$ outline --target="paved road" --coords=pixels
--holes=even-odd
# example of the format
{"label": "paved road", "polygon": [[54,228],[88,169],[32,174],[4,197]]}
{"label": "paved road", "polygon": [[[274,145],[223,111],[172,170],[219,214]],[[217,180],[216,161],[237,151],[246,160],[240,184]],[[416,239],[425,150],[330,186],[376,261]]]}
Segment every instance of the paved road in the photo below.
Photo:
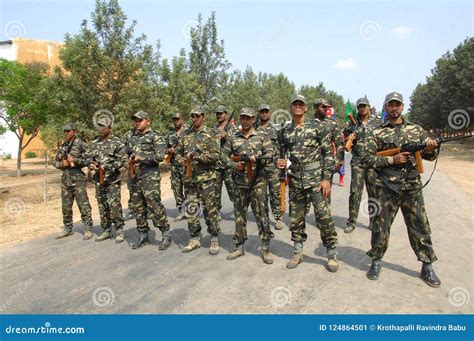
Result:
{"label": "paved road", "polygon": [[[349,186],[333,188],[332,208],[340,243],[339,252],[340,268],[337,273],[329,273],[325,268],[325,252],[314,224],[314,214],[308,217],[309,240],[305,245],[305,261],[295,270],[286,270],[285,265],[293,250],[288,230],[277,231],[272,245],[275,261],[273,265],[265,265],[261,260],[255,221],[252,215],[249,225],[250,235],[245,256],[229,263],[225,258],[232,248],[233,221],[229,219],[230,203],[226,197],[222,218],[221,252],[216,256],[208,255],[209,237],[205,232],[203,248],[189,254],[183,254],[179,251],[187,242],[186,221],[172,223],[172,235],[175,242],[169,250],[159,253],[157,245],[161,236],[152,232],[153,244],[134,251],[125,243],[83,241],[79,224],[73,237],[57,240],[50,236],[25,243],[0,252],[0,271],[1,277],[0,308],[3,313],[245,313],[462,313],[474,312],[473,285],[473,198],[466,194],[443,173],[437,171],[425,192],[425,199],[433,233],[434,247],[440,260],[434,266],[443,283],[440,289],[430,288],[418,278],[420,266],[409,244],[401,212],[397,217],[392,228],[390,244],[379,281],[368,281],[364,275],[371,261],[365,254],[369,247],[370,232],[367,228],[368,217],[361,212],[358,228],[350,235],[343,233],[347,212]],[[127,221],[126,238],[131,241],[138,237],[132,221]],[[171,222],[176,213],[173,200],[165,200]],[[427,175],[432,167],[426,163]]]}

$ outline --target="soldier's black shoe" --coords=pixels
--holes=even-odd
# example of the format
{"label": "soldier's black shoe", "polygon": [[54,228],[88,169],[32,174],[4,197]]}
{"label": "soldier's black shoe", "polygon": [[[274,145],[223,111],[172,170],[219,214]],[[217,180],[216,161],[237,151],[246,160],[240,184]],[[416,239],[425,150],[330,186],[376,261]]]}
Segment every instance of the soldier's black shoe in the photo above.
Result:
{"label": "soldier's black shoe", "polygon": [[139,239],[137,242],[132,244],[131,247],[133,249],[137,249],[144,246],[145,245],[149,244],[149,241],[148,234],[144,233],[139,235]]}
{"label": "soldier's black shoe", "polygon": [[158,249],[162,251],[168,249],[172,242],[172,239],[170,237],[167,237],[163,238],[161,243],[158,248]]}
{"label": "soldier's black shoe", "polygon": [[366,274],[367,278],[371,280],[378,280],[380,274],[381,268],[381,266],[379,262],[372,262],[372,264],[369,270]]}
{"label": "soldier's black shoe", "polygon": [[420,277],[426,284],[432,287],[437,288],[441,285],[441,281],[440,280],[435,273],[430,263],[426,265],[423,265],[421,272]]}

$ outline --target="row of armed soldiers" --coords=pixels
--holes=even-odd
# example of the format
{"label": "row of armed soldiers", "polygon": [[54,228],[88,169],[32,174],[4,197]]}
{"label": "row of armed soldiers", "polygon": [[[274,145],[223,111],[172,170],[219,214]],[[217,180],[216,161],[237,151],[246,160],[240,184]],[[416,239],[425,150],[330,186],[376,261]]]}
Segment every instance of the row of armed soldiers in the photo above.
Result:
{"label": "row of armed soldiers", "polygon": [[[141,111],[132,116],[133,128],[121,138],[113,135],[110,119],[102,118],[97,123],[99,135],[89,145],[78,139],[76,124],[70,123],[64,127],[65,141],[58,150],[53,166],[63,171],[61,190],[64,232],[55,238],[71,236],[73,226],[72,205],[75,198],[85,227],[83,236],[85,240],[93,238],[91,210],[86,190],[86,176],[82,169],[86,167],[93,170],[102,233],[94,240],[99,241],[115,238],[116,244],[124,241],[124,220],[121,203],[121,168],[127,167],[127,183],[130,194],[129,208],[135,218],[139,237],[130,247],[136,249],[148,244],[148,217],[163,236],[158,250],[166,250],[172,243],[166,211],[161,199],[160,180],[160,162],[164,161],[171,164],[171,183],[178,210],[175,222],[186,218],[190,236],[188,245],[181,250],[185,254],[201,247],[201,226],[199,218],[201,209],[211,238],[209,253],[215,256],[219,251],[221,196],[223,182],[233,203],[235,221],[234,248],[225,259],[233,260],[245,255],[245,243],[247,239],[247,214],[249,205],[255,217],[262,246],[262,261],[267,264],[274,263],[269,247],[274,234],[270,227],[268,199],[277,230],[283,229],[282,215],[285,211],[286,191],[284,186],[289,186],[288,197],[291,239],[294,243],[293,254],[286,267],[294,270],[303,260],[303,246],[307,238],[305,220],[312,203],[321,239],[327,251],[327,270],[333,272],[338,271],[337,248],[338,240],[330,206],[332,176],[344,163],[343,135],[352,144],[351,183],[349,202],[349,217],[344,232],[351,233],[356,225],[364,183],[370,200],[378,206],[370,217],[371,248],[367,253],[373,260],[366,277],[377,281],[381,270],[381,261],[388,247],[390,228],[397,212],[400,207],[407,226],[410,243],[422,266],[420,278],[430,286],[437,287],[441,284],[432,267],[436,257],[433,250],[428,219],[424,205],[420,175],[415,165],[415,155],[405,152],[380,157],[379,152],[409,143],[425,143],[426,147],[421,153],[422,159],[435,160],[439,149],[437,142],[429,138],[422,128],[409,122],[401,115],[404,107],[402,95],[393,91],[386,96],[384,109],[388,115],[384,121],[372,116],[368,99],[364,97],[357,101],[357,117],[341,133],[335,121],[324,115],[330,104],[324,99],[314,100],[314,118],[307,120],[307,100],[300,93],[292,97],[289,108],[291,120],[280,125],[272,124],[269,105],[262,104],[257,111],[244,107],[239,113],[239,128],[232,125],[225,107],[219,106],[215,111],[217,122],[214,128],[205,125],[205,112],[197,105],[190,113],[191,125],[187,127],[180,112],[172,115],[174,127],[166,137],[150,128],[151,120],[149,113]],[[112,224],[116,229],[113,237]]]}

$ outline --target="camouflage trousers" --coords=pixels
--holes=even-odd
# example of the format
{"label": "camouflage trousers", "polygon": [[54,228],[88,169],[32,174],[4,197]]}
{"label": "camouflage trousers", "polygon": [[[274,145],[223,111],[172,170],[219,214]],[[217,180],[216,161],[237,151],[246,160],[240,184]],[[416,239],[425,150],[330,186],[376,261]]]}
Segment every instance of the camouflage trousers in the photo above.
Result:
{"label": "camouflage trousers", "polygon": [[298,242],[303,242],[307,240],[307,235],[305,232],[305,216],[309,209],[309,205],[313,203],[316,221],[320,227],[320,236],[324,246],[328,248],[335,248],[337,245],[337,234],[334,223],[331,216],[331,210],[328,201],[322,197],[322,191],[317,191],[313,188],[295,188],[290,180],[289,191],[289,208],[290,222],[291,240]]}
{"label": "camouflage trousers", "polygon": [[138,175],[135,179],[132,179],[132,187],[133,191],[132,196],[134,212],[136,220],[138,233],[145,233],[149,231],[147,216],[148,210],[151,214],[151,216],[154,226],[160,229],[160,231],[168,231],[170,227],[167,218],[165,208],[161,201],[160,176],[159,171],[148,171],[147,173]]}
{"label": "camouflage trousers", "polygon": [[222,210],[222,191],[223,183],[224,181],[227,191],[228,195],[231,201],[233,200],[234,196],[234,186],[235,188],[232,172],[233,174],[233,170],[229,169],[217,169],[216,172],[217,177],[216,180],[216,200],[218,211]]}
{"label": "camouflage trousers", "polygon": [[76,181],[74,184],[65,184],[63,181],[61,187],[62,210],[64,229],[67,231],[72,231],[73,225],[73,210],[72,208],[74,200],[75,199],[81,215],[82,222],[87,230],[91,229],[93,224],[92,219],[91,212],[91,208],[89,200],[86,189],[86,181],[84,176],[84,179]]}
{"label": "camouflage trousers", "polygon": [[184,186],[184,175],[182,169],[183,168],[178,168],[173,166],[171,169],[171,186],[174,196],[177,208],[181,208],[183,204],[185,199]]}
{"label": "camouflage trousers", "polygon": [[96,194],[96,198],[98,203],[98,207],[100,218],[100,222],[101,226],[104,231],[110,231],[112,222],[114,224],[117,231],[123,229],[124,225],[124,221],[122,212],[121,199],[121,182],[119,181],[111,184],[101,185],[98,183],[95,184]]}
{"label": "camouflage trousers", "polygon": [[[364,184],[367,190],[368,195],[369,199],[374,197],[374,192],[373,188],[375,180],[376,172],[372,169],[357,165],[351,165],[351,182],[350,186],[349,207],[349,217],[346,225],[355,225],[358,217]],[[372,225],[373,217],[370,217],[370,225]]]}
{"label": "camouflage trousers", "polygon": [[218,236],[220,231],[216,201],[216,181],[214,177],[208,180],[187,182],[185,184],[186,199],[184,203],[184,209],[188,222],[188,227],[191,238],[200,238],[202,228],[199,219],[201,204],[203,207],[203,211],[208,233],[212,236]]}
{"label": "camouflage trousers", "polygon": [[[266,187],[268,190],[268,195],[270,203],[270,207],[273,215],[276,220],[280,220],[282,215],[280,208],[280,188],[279,173],[275,166],[275,169],[269,170],[265,170],[265,176],[267,180],[266,183]],[[268,200],[265,200],[265,210],[268,218],[269,216],[269,211]]]}
{"label": "camouflage trousers", "polygon": [[426,262],[435,262],[437,258],[434,252],[431,239],[431,232],[424,202],[423,195],[421,190],[415,193],[403,192],[397,194],[385,187],[379,186],[374,186],[375,195],[379,209],[374,212],[371,241],[371,249],[366,253],[373,259],[378,260],[382,259],[388,247],[391,226],[399,208],[401,209],[407,229],[409,239],[411,246],[419,261]]}
{"label": "camouflage trousers", "polygon": [[256,220],[259,236],[264,241],[269,241],[274,236],[270,228],[268,216],[266,211],[267,195],[264,187],[257,187],[252,189],[251,193],[247,195],[248,188],[244,187],[240,187],[236,186],[235,189],[234,205],[235,223],[235,233],[233,238],[233,242],[236,248],[244,244],[244,242],[248,239],[247,230],[247,226],[248,206],[250,205]]}

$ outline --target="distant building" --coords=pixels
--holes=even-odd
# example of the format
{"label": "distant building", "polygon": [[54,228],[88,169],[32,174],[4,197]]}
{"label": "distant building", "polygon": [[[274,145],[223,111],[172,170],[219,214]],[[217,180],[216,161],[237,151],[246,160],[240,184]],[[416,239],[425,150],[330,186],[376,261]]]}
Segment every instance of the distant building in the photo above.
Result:
{"label": "distant building", "polygon": [[[60,42],[40,40],[21,38],[13,38],[15,39],[4,41],[0,41],[0,58],[22,63],[41,62],[49,65],[51,69],[60,64],[59,52],[64,43]],[[0,154],[11,154],[13,158],[16,158],[18,153],[18,140],[14,133],[10,131],[0,137]],[[26,152],[31,151],[35,152],[38,157],[42,157],[46,149],[39,135],[33,139],[25,150],[23,150],[22,157],[24,157]],[[28,135],[24,138],[27,142]]]}

